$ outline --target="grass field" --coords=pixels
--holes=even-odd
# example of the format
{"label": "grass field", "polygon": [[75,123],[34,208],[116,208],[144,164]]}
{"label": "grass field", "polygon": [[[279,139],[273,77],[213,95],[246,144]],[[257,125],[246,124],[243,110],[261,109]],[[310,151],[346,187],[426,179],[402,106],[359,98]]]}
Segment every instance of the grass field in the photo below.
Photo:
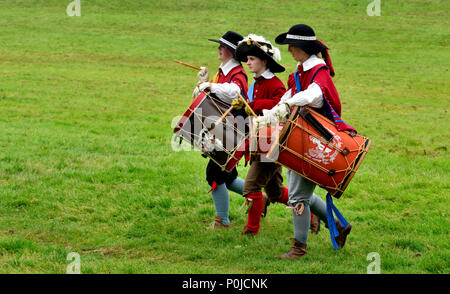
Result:
{"label": "grass field", "polygon": [[[0,0],[0,273],[66,273],[68,252],[80,253],[82,273],[365,273],[370,262],[366,258],[370,252],[380,253],[381,273],[450,273],[449,218],[450,186],[449,126],[450,95],[449,74],[450,6],[449,1],[381,1],[381,16],[368,17],[366,7],[372,1],[358,0],[314,1],[155,1],[81,0],[81,17],[68,17],[65,10],[71,0]],[[328,231],[322,226],[321,233],[308,237],[308,255],[299,260],[287,261],[276,258],[290,248],[293,236],[291,215],[282,205],[272,205],[257,237],[247,238],[240,235],[247,217],[239,208],[243,202],[242,196],[231,194],[230,214],[233,228],[226,231],[206,230],[215,214],[205,177],[206,160],[197,152],[175,152],[171,150],[172,119],[185,111],[197,80],[195,71],[172,62],[176,58],[214,71],[218,66],[216,44],[206,39],[217,38],[230,29],[244,34],[257,33],[271,40],[297,23],[308,23],[330,48],[336,75],[334,80],[343,104],[343,118],[373,141],[369,153],[343,197],[334,202],[354,226],[345,248],[336,252],[332,247]],[[296,66],[285,46],[279,46],[287,72],[278,75],[284,82]],[[248,170],[241,164],[238,169],[243,178]],[[317,193],[323,197],[326,193],[318,189]]]}

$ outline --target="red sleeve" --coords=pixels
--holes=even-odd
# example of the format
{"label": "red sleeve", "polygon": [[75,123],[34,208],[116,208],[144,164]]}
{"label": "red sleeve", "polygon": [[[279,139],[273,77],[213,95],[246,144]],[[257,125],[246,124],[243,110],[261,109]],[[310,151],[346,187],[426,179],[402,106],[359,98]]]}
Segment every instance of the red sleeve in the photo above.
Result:
{"label": "red sleeve", "polygon": [[259,99],[261,100],[255,101],[249,104],[251,108],[255,111],[256,114],[262,114],[262,110],[265,109],[270,109],[274,107],[278,102],[276,100],[268,99]]}
{"label": "red sleeve", "polygon": [[232,78],[231,82],[237,84],[241,90],[241,95],[245,98],[247,98],[248,87],[247,82],[246,75],[243,73],[241,72],[237,74]]}

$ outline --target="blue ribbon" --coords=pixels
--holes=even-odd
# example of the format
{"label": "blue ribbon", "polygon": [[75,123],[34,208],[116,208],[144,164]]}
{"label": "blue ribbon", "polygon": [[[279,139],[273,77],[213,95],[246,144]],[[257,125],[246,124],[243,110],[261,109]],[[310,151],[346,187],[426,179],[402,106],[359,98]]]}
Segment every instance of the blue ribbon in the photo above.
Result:
{"label": "blue ribbon", "polygon": [[331,238],[331,241],[333,245],[334,249],[338,250],[339,248],[338,244],[336,242],[335,237],[336,237],[340,236],[337,230],[336,223],[333,215],[333,211],[335,213],[342,227],[347,227],[348,223],[333,203],[332,197],[330,193],[327,193],[326,199],[327,217],[328,226]]}
{"label": "blue ribbon", "polygon": [[253,82],[248,90],[247,95],[247,96],[249,100],[249,102],[253,102],[253,95],[255,82]]}
{"label": "blue ribbon", "polygon": [[299,93],[301,90],[301,86],[299,76],[298,71],[294,73],[295,78],[296,88],[297,93]]}

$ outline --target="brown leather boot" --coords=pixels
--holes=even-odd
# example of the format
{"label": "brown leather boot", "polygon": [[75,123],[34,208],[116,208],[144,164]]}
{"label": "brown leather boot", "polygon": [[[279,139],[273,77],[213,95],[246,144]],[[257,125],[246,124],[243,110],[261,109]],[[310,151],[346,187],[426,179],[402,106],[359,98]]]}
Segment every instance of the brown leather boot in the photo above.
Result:
{"label": "brown leather boot", "polygon": [[293,245],[291,249],[280,257],[283,259],[293,259],[302,257],[307,254],[307,252],[306,248],[307,244],[301,243],[294,238]]}
{"label": "brown leather boot", "polygon": [[257,232],[253,231],[252,231],[246,226],[245,225],[244,229],[241,234],[244,235],[249,235],[253,236],[257,235]]}
{"label": "brown leather boot", "polygon": [[261,193],[263,194],[263,210],[261,216],[261,217],[265,218],[267,214],[267,208],[270,204],[269,198],[268,197],[266,193],[265,192]]}
{"label": "brown leather boot", "polygon": [[317,216],[313,214],[310,215],[312,215],[311,220],[310,226],[311,234],[318,234],[318,233],[320,230],[320,218]]}
{"label": "brown leather boot", "polygon": [[339,221],[340,220],[336,220],[336,226],[339,234],[340,235],[335,238],[336,242],[340,248],[344,247],[346,240],[347,236],[350,232],[352,227],[349,223],[346,227],[342,227]]}
{"label": "brown leather boot", "polygon": [[223,226],[221,217],[217,216],[215,216],[215,218],[214,222],[211,223],[209,228],[212,229],[220,228],[224,228],[228,229],[229,227],[229,225],[224,225]]}

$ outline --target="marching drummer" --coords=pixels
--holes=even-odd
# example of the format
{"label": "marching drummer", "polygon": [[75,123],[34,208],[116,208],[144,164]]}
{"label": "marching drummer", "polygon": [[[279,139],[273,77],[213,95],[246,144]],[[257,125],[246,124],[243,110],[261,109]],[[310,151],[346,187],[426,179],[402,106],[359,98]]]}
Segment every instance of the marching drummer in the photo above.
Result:
{"label": "marching drummer", "polygon": [[[250,102],[245,108],[246,114],[251,115],[252,111],[258,115],[262,115],[264,109],[270,109],[276,105],[286,91],[285,87],[279,78],[273,74],[286,70],[274,59],[281,60],[279,50],[261,36],[251,34],[240,42],[236,50],[236,59],[242,62],[246,62],[250,70],[254,75],[255,80],[247,94]],[[248,219],[242,234],[247,235],[256,235],[260,227],[260,218],[267,201],[276,202],[287,203],[288,199],[288,193],[287,188],[283,186],[282,166],[273,162],[263,162],[256,158],[252,158],[250,168],[247,175],[244,186],[243,193],[247,200],[248,210]],[[244,106],[242,99],[235,99],[232,104],[237,109],[242,109]],[[262,187],[269,198],[263,197]]]}
{"label": "marching drummer", "polygon": [[[310,106],[336,123],[337,129],[342,130],[355,131],[351,126],[347,125],[340,119],[341,111],[341,103],[336,89],[331,78],[335,74],[328,51],[328,47],[318,40],[312,28],[304,24],[299,24],[290,28],[288,32],[279,35],[275,40],[277,44],[288,44],[288,50],[298,65],[296,71],[288,77],[288,90],[281,99],[279,104],[269,110],[264,110],[264,115],[256,120],[258,125],[265,125],[271,122],[285,121],[292,106]],[[306,254],[307,240],[310,223],[310,215],[311,211],[327,224],[327,211],[325,202],[314,194],[315,184],[294,172],[288,169],[287,178],[289,190],[289,199],[288,203],[293,210],[294,240],[292,248],[281,257],[287,259],[299,258]],[[351,225],[342,226],[336,218],[336,225],[339,235],[335,238],[338,246],[342,248],[351,229]],[[320,53],[324,59],[319,58]]]}
{"label": "marching drummer", "polygon": [[[243,38],[240,34],[232,31],[227,31],[219,40],[209,39],[211,41],[219,43],[218,50],[218,58],[221,62],[217,73],[209,83],[209,72],[206,67],[202,67],[198,74],[199,82],[193,93],[194,98],[204,91],[208,91],[226,103],[231,104],[234,99],[238,98],[238,92],[245,96],[248,88],[246,73],[240,62],[235,59],[235,51],[238,44]],[[211,192],[216,212],[215,220],[211,224],[210,228],[229,228],[230,223],[229,216],[229,190],[242,195],[243,192],[244,180],[238,177],[238,173],[236,167],[229,173],[221,169],[215,162],[210,159],[206,169],[206,179],[211,188]]]}

